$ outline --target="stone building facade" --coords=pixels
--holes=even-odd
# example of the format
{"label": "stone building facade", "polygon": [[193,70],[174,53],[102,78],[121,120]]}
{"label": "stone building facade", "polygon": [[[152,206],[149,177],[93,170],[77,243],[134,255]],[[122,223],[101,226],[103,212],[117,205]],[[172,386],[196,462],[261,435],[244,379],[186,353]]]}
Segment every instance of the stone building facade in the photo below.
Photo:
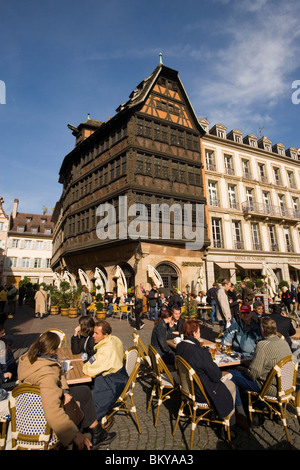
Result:
{"label": "stone building facade", "polygon": [[201,141],[204,131],[194,111],[177,71],[160,64],[152,74],[140,83],[130,95],[128,101],[119,106],[114,117],[105,122],[89,119],[77,127],[68,125],[76,139],[75,147],[65,158],[60,169],[59,180],[63,187],[61,198],[56,205],[52,219],[55,224],[53,243],[52,270],[60,272],[66,269],[78,278],[78,269],[83,269],[92,280],[97,266],[108,278],[110,292],[116,287],[114,275],[118,265],[124,271],[128,287],[141,283],[150,287],[152,283],[147,267],[152,265],[162,277],[165,289],[174,286],[184,290],[186,285],[196,286],[200,270],[204,268],[204,261],[209,241],[207,234],[207,209],[204,194],[204,173]]}
{"label": "stone building facade", "polygon": [[261,276],[263,262],[271,266],[278,279],[300,281],[300,150],[293,147],[286,149],[282,143],[274,144],[265,136],[258,137],[253,134],[243,136],[243,132],[238,129],[228,131],[223,124],[211,126],[205,118],[199,120],[207,132],[203,138],[203,144],[205,163],[205,174],[211,243],[206,260],[206,268],[208,285],[212,284],[214,280],[225,276],[234,282],[246,277],[253,278]]}

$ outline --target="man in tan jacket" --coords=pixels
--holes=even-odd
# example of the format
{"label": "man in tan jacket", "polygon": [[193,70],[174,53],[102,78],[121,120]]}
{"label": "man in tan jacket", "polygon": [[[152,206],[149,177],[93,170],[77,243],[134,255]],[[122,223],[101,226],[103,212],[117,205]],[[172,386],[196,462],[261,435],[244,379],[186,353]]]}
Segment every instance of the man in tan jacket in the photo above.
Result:
{"label": "man in tan jacket", "polygon": [[83,365],[83,372],[94,379],[94,399],[97,417],[98,421],[101,422],[123,390],[128,380],[128,376],[125,368],[123,365],[123,344],[119,338],[111,334],[112,330],[110,324],[104,320],[100,320],[95,323],[94,331],[95,349],[96,353]]}

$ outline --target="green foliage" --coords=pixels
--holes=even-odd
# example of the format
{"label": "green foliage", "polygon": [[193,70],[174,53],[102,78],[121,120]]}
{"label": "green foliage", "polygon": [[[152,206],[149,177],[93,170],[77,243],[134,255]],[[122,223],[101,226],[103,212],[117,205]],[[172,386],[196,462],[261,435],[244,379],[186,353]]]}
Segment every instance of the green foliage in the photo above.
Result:
{"label": "green foliage", "polygon": [[104,304],[102,300],[103,300],[103,297],[101,293],[98,293],[96,296],[96,304],[95,302],[96,310],[98,311],[102,311],[104,306]]}
{"label": "green foliage", "polygon": [[285,287],[289,288],[289,283],[285,280],[281,280],[278,285],[278,288],[281,289],[283,288],[281,287]]}

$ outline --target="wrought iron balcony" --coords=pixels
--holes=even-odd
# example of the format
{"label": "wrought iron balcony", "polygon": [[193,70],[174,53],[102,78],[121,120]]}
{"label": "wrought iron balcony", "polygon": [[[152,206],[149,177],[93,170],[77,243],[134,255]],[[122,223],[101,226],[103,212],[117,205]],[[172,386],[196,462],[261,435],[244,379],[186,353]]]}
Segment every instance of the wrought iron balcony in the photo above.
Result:
{"label": "wrought iron balcony", "polygon": [[273,217],[277,218],[300,219],[300,210],[291,209],[286,207],[276,206],[269,204],[254,202],[247,202],[242,202],[242,209],[244,214],[252,213],[257,215]]}
{"label": "wrought iron balcony", "polygon": [[244,249],[244,245],[243,241],[234,240],[234,248],[237,249]]}

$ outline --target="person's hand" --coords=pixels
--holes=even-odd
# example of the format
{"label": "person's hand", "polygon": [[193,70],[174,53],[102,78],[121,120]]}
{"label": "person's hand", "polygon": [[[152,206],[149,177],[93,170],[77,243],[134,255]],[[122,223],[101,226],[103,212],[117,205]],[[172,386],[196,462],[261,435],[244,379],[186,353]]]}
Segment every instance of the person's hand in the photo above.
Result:
{"label": "person's hand", "polygon": [[77,336],[79,334],[80,330],[80,325],[79,325],[75,328],[74,332],[74,336]]}
{"label": "person's hand", "polygon": [[65,405],[71,401],[72,397],[73,396],[68,393],[65,393],[64,396],[64,405]]}
{"label": "person's hand", "polygon": [[78,450],[83,450],[85,447],[87,450],[91,450],[92,444],[90,440],[83,434],[80,432],[78,432],[73,441],[76,445],[78,448]]}
{"label": "person's hand", "polygon": [[10,372],[6,372],[6,374],[5,372],[3,376],[4,378],[5,379],[9,379],[9,381],[12,377],[12,373]]}

